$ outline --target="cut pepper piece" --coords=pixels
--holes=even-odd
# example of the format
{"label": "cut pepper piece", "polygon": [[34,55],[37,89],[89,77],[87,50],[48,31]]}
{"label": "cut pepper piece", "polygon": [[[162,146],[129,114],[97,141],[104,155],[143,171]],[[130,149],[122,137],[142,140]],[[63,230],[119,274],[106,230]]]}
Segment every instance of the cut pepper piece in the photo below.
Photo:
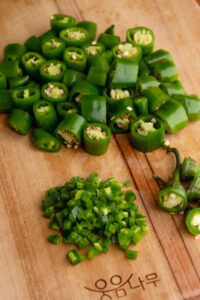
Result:
{"label": "cut pepper piece", "polygon": [[150,113],[158,111],[166,102],[170,100],[170,97],[163,92],[159,87],[158,87],[153,86],[148,88],[144,90],[143,89],[142,95],[146,96],[148,99],[149,109]]}
{"label": "cut pepper piece", "polygon": [[12,99],[11,92],[11,90],[0,90],[0,113],[9,112],[14,108],[14,103]]}
{"label": "cut pepper piece", "polygon": [[194,208],[190,210],[189,210],[186,216],[185,222],[186,224],[186,226],[189,232],[194,235],[200,235],[200,208]]}
{"label": "cut pepper piece", "polygon": [[45,60],[39,53],[35,52],[26,52],[22,57],[22,63],[26,73],[27,74],[33,79],[35,79],[38,77],[39,73],[39,69],[43,62],[44,64]]}
{"label": "cut pepper piece", "polygon": [[167,60],[165,59],[158,62],[152,64],[151,66],[153,74],[159,81],[166,82],[173,82],[178,79],[178,72],[176,67],[173,61]]}
{"label": "cut pepper piece", "polygon": [[82,96],[81,103],[81,114],[85,119],[88,122],[97,122],[106,123],[106,101],[105,97],[96,95],[84,95],[86,96]]}
{"label": "cut pepper piece", "polygon": [[54,38],[45,39],[41,44],[41,48],[43,56],[47,59],[58,59],[62,58],[63,51],[65,47],[65,46],[64,42],[60,39],[56,37],[52,37]]}
{"label": "cut pepper piece", "polygon": [[82,95],[100,95],[99,88],[90,82],[86,80],[80,79],[82,80],[77,81],[72,88],[69,94],[69,101],[73,101],[76,103],[80,104]]}
{"label": "cut pepper piece", "polygon": [[41,128],[37,128],[32,131],[32,139],[35,146],[41,150],[47,152],[58,152],[61,148],[62,144],[60,140],[55,137]]}
{"label": "cut pepper piece", "polygon": [[0,90],[6,90],[7,88],[7,79],[4,73],[0,72]]}
{"label": "cut pepper piece", "polygon": [[8,122],[9,127],[17,133],[22,135],[26,135],[31,127],[32,127],[33,122],[33,118],[31,114],[27,112],[20,109],[13,109],[10,114]]}
{"label": "cut pepper piece", "polygon": [[58,122],[56,111],[53,105],[50,101],[44,100],[39,100],[41,101],[37,101],[33,106],[33,112],[36,122],[37,127],[38,127],[50,132],[54,130]]}
{"label": "cut pepper piece", "polygon": [[13,101],[17,107],[29,112],[32,112],[32,108],[34,103],[40,100],[40,92],[39,88],[33,87],[19,87],[21,88],[14,89],[11,93]]}
{"label": "cut pepper piece", "polygon": [[61,119],[62,119],[67,115],[71,113],[79,113],[79,109],[77,105],[75,103],[64,101],[66,102],[61,102],[57,103],[56,108],[58,114]]}
{"label": "cut pepper piece", "polygon": [[177,95],[173,97],[175,98],[174,99],[178,101],[178,102],[182,104],[187,114],[189,121],[196,121],[200,120],[200,99],[198,96],[194,95]]}
{"label": "cut pepper piece", "polygon": [[84,71],[86,67],[87,59],[84,50],[80,49],[82,48],[70,47],[66,47],[63,54],[63,59],[66,64],[67,67],[71,69],[78,70],[76,71],[84,72]]}
{"label": "cut pepper piece", "polygon": [[76,25],[76,21],[74,17],[68,15],[62,14],[53,14],[50,19],[51,28],[57,31],[59,31],[66,28],[70,28],[75,26]]}
{"label": "cut pepper piece", "polygon": [[67,69],[64,75],[63,79],[63,83],[68,87],[70,87],[75,83],[81,79],[85,79],[85,74],[76,70],[71,69]]}
{"label": "cut pepper piece", "polygon": [[161,83],[159,87],[167,94],[171,97],[173,97],[177,95],[186,95],[186,93],[180,81],[178,80],[173,81],[175,82],[166,82]]}
{"label": "cut pepper piece", "polygon": [[142,56],[142,51],[140,47],[131,43],[124,42],[120,42],[118,45],[113,48],[113,54],[114,58],[120,58],[124,59],[133,60],[137,62],[141,60]]}
{"label": "cut pepper piece", "polygon": [[50,101],[51,102],[56,103],[65,101],[68,95],[68,89],[65,85],[64,83],[58,82],[49,82],[45,84],[44,84],[41,89],[41,94],[43,98]]}
{"label": "cut pepper piece", "polygon": [[59,34],[60,38],[64,41],[65,45],[69,47],[79,47],[90,42],[90,36],[89,32],[85,29],[81,27],[71,27],[73,28],[69,28],[61,30]]}
{"label": "cut pepper piece", "polygon": [[25,46],[18,43],[11,43],[13,44],[8,44],[4,49],[4,60],[7,61],[13,61],[17,60],[18,61],[20,60],[22,55],[26,52],[26,48]]}
{"label": "cut pepper piece", "polygon": [[57,60],[50,60],[46,62],[45,62],[41,65],[39,70],[40,72],[40,77],[43,82],[57,81],[61,81],[63,77],[66,70],[66,66],[64,62]]}
{"label": "cut pepper piece", "polygon": [[76,26],[81,27],[85,29],[89,32],[91,40],[95,40],[97,28],[97,24],[95,22],[89,21],[81,21],[76,24],[78,25]]}
{"label": "cut pepper piece", "polygon": [[139,45],[141,47],[143,55],[146,55],[152,52],[154,47],[154,41],[155,39],[152,30],[146,27],[134,27],[136,28],[131,28],[127,30],[126,36],[126,40],[131,43]]}

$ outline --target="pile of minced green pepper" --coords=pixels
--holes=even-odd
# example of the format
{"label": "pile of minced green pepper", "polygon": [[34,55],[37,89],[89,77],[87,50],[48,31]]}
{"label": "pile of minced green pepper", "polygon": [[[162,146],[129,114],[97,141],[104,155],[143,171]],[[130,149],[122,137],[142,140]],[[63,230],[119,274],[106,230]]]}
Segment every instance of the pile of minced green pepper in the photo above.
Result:
{"label": "pile of minced green pepper", "polygon": [[[169,154],[171,152],[175,154],[176,160],[176,166],[172,180],[169,182],[165,182],[163,179],[156,175],[153,177],[164,186],[160,191],[158,195],[158,203],[161,208],[166,211],[170,213],[185,213],[186,216],[185,221],[186,226],[189,232],[195,236],[195,238],[200,238],[200,164],[191,158],[185,157],[182,163],[179,151],[175,148],[166,147]],[[181,180],[189,183],[185,189],[181,183]]]}
{"label": "pile of minced green pepper", "polygon": [[43,216],[50,219],[50,228],[59,232],[52,234],[47,238],[49,242],[56,245],[63,241],[66,244],[72,244],[81,250],[86,248],[85,255],[74,248],[68,251],[67,256],[72,265],[76,265],[85,259],[87,254],[88,259],[92,259],[97,255],[103,253],[107,253],[111,244],[117,244],[120,250],[124,251],[128,259],[136,259],[138,252],[129,248],[132,243],[136,245],[139,243],[143,235],[147,233],[148,227],[146,224],[146,219],[135,203],[136,198],[134,192],[130,189],[122,190],[123,185],[127,188],[130,184],[130,180],[126,180],[122,185],[116,178],[110,178],[102,182],[97,173],[91,173],[86,180],[79,177],[74,177],[67,182],[63,186],[53,187],[46,192],[46,199],[42,201]]}
{"label": "pile of minced green pepper", "polygon": [[8,123],[10,128],[20,134],[26,135],[34,123],[36,127],[32,132],[32,140],[36,147],[44,151],[51,152],[59,151],[62,143],[68,148],[78,148],[82,143],[87,152],[94,155],[101,155],[107,151],[112,133],[125,133],[130,132],[132,146],[136,149],[143,152],[149,152],[163,145],[165,132],[172,134],[187,126],[188,121],[200,120],[200,98],[195,95],[187,95],[178,77],[177,69],[172,56],[168,51],[161,49],[154,51],[154,35],[151,29],[144,27],[129,28],[126,33],[125,41],[120,41],[120,37],[114,34],[114,24],[108,28],[96,38],[97,24],[90,21],[82,21],[77,23],[74,17],[61,14],[53,14],[50,19],[51,29],[39,36],[32,36],[27,39],[24,44],[15,43],[7,45],[4,50],[4,61],[0,63],[0,112],[10,112]]}

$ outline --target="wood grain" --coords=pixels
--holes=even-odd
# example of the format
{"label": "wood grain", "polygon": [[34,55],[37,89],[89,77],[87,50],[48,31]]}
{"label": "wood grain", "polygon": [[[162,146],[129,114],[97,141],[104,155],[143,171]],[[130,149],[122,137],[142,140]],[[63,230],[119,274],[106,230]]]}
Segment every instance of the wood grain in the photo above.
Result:
{"label": "wood grain", "polygon": [[[30,140],[30,136],[24,137],[17,135],[7,128],[7,116],[2,114],[0,118],[0,193],[1,197],[0,214],[0,300],[39,300],[48,299],[84,300],[115,299],[122,298],[128,300],[135,298],[139,300],[148,299],[161,300],[200,299],[200,259],[200,244],[187,233],[183,221],[183,215],[172,216],[160,211],[156,203],[156,198],[159,187],[152,178],[153,172],[168,179],[173,170],[174,164],[172,157],[161,150],[145,155],[132,149],[126,134],[113,137],[108,152],[100,157],[94,157],[87,154],[81,149],[77,151],[64,149],[56,154],[43,153],[34,148]],[[146,216],[150,231],[138,246],[139,256],[136,261],[127,261],[122,253],[113,246],[107,255],[102,255],[91,261],[87,261],[74,268],[70,266],[64,257],[70,248],[64,245],[55,246],[48,243],[46,239],[50,231],[47,225],[47,220],[41,217],[40,204],[45,190],[54,185],[60,185],[74,175],[86,176],[96,170],[103,179],[113,176],[122,181],[131,177],[132,188],[136,191],[139,206]],[[188,93],[198,93],[200,80],[199,47],[199,30],[200,20],[199,7],[195,1],[179,0],[132,1],[128,0],[117,1],[77,0],[40,0],[6,1],[0,0],[1,58],[5,44],[13,42],[23,42],[32,34],[38,35],[49,29],[49,15],[58,12],[74,15],[78,20],[87,19],[98,23],[98,32],[104,31],[109,24],[116,24],[116,31],[123,39],[127,28],[141,24],[152,28],[156,37],[156,48],[167,48],[173,55],[179,70],[180,78]],[[179,148],[183,156],[191,156],[200,161],[199,140],[200,129],[198,123],[193,123],[179,133],[169,137],[172,145]],[[112,276],[120,275],[123,283],[132,274],[131,281],[118,291],[109,292],[109,297],[99,292],[90,291],[84,287],[93,289],[96,281],[100,279],[106,280],[108,289],[112,289]],[[155,285],[148,282],[146,276],[155,272],[159,280]],[[144,279],[144,288],[138,283]]]}

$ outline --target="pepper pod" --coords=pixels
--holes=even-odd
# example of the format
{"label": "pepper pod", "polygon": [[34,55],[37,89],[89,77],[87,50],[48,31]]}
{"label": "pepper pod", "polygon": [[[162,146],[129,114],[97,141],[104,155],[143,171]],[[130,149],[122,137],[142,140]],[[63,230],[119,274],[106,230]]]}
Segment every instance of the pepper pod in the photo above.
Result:
{"label": "pepper pod", "polygon": [[13,61],[17,60],[18,61],[20,60],[22,55],[26,52],[26,48],[25,46],[18,43],[11,43],[13,44],[8,44],[4,49],[4,60],[7,61]]}
{"label": "pepper pod", "polygon": [[71,148],[72,147],[76,149],[78,148],[81,143],[82,139],[82,134],[83,128],[86,123],[85,119],[81,116],[77,114],[71,113],[73,114],[68,114],[58,125],[54,132],[56,137],[57,137],[65,144],[67,148]]}
{"label": "pepper pod", "polygon": [[32,52],[36,52],[40,53],[41,51],[41,42],[39,38],[33,35],[34,36],[29,37],[24,44],[24,47],[25,45],[27,51]]}
{"label": "pepper pod", "polygon": [[47,152],[58,152],[61,148],[62,144],[61,141],[54,136],[44,130],[40,128],[37,128],[32,131],[32,139],[35,146],[41,150]]}
{"label": "pepper pod", "polygon": [[61,81],[63,77],[66,70],[66,66],[64,62],[57,60],[51,60],[44,62],[40,67],[39,72],[40,70],[40,77],[43,82],[57,81]]}
{"label": "pepper pod", "polygon": [[62,29],[74,27],[76,25],[76,21],[74,17],[68,15],[60,14],[53,14],[50,19],[51,28],[57,31],[61,31]]}
{"label": "pepper pod", "polygon": [[154,39],[155,41],[154,35],[151,29],[144,27],[134,27],[136,28],[131,28],[127,30],[126,34],[126,38],[127,42],[138,45],[141,47],[143,55],[146,55],[152,52],[154,47]]}
{"label": "pepper pod", "polygon": [[141,48],[137,45],[136,44],[134,45],[131,43],[124,42],[120,42],[117,46],[113,47],[113,57],[116,58],[121,58],[135,61],[137,62],[141,60],[142,56],[142,52]]}
{"label": "pepper pod", "polygon": [[199,175],[200,175],[200,164],[191,158],[189,157],[185,157],[181,166],[181,179],[185,181],[189,180]]}
{"label": "pepper pod", "polygon": [[86,55],[83,49],[74,47],[66,47],[63,54],[63,59],[66,64],[66,65],[68,68],[76,70],[80,72],[84,72],[86,67],[87,60]]}
{"label": "pepper pod", "polygon": [[14,107],[14,105],[11,94],[11,90],[0,90],[0,113],[10,112]]}
{"label": "pepper pod", "polygon": [[158,111],[164,104],[170,100],[169,96],[164,93],[159,87],[150,87],[146,89],[142,92],[142,95],[146,96],[148,98],[149,110],[150,113]]}
{"label": "pepper pod", "polygon": [[85,79],[85,74],[76,70],[71,69],[67,69],[64,75],[63,80],[62,80],[64,84],[68,87],[70,87],[74,84],[81,79]]}
{"label": "pepper pod", "polygon": [[19,61],[17,60],[10,60],[12,61],[7,60],[9,61],[4,61],[0,63],[0,72],[4,74],[5,75],[7,79],[14,78],[22,75],[22,71],[19,66]]}
{"label": "pepper pod", "polygon": [[168,99],[166,103],[161,106],[156,112],[155,110],[155,115],[161,119],[165,124],[167,133],[172,134],[182,129],[188,125],[188,118],[186,113],[182,105],[176,101],[172,99]]}
{"label": "pepper pod", "polygon": [[81,27],[85,29],[89,32],[90,36],[90,37],[92,41],[95,40],[97,29],[97,24],[95,22],[89,21],[80,21],[80,22],[76,24],[78,25],[76,26]]}
{"label": "pepper pod", "polygon": [[166,59],[165,59],[158,62],[151,64],[151,67],[153,75],[160,81],[165,82],[173,82],[178,79],[178,72],[174,62]]}
{"label": "pepper pod", "polygon": [[77,81],[73,86],[69,94],[69,101],[72,101],[78,104],[80,104],[82,95],[100,95],[99,88],[90,82],[86,80],[80,79],[82,80]]}
{"label": "pepper pod", "polygon": [[14,78],[10,78],[9,81],[9,85],[11,89],[13,89],[24,86],[25,85],[29,82],[29,75],[24,75],[26,76],[22,76]]}
{"label": "pepper pod", "polygon": [[100,34],[97,41],[100,43],[104,44],[106,48],[107,49],[111,49],[115,46],[120,42],[120,37],[115,35],[114,34],[114,25],[111,25],[110,27],[105,30],[105,32]]}
{"label": "pepper pod", "polygon": [[139,77],[136,84],[136,91],[138,95],[139,93],[139,95],[145,91],[147,89],[151,87],[159,87],[160,83],[154,76],[152,76],[146,75],[148,76]]}
{"label": "pepper pod", "polygon": [[196,121],[200,120],[200,99],[198,96],[194,95],[177,95],[173,97],[175,98],[174,99],[178,101],[178,102],[182,104],[187,114],[189,121]]}
{"label": "pepper pod", "polygon": [[31,114],[27,112],[20,109],[13,109],[10,114],[8,122],[8,126],[17,133],[22,135],[26,135],[31,127],[32,127],[33,122],[33,118]]}
{"label": "pepper pod", "polygon": [[4,73],[0,72],[0,90],[6,90],[7,88],[7,79]]}
{"label": "pepper pod", "polygon": [[82,96],[81,103],[81,114],[85,119],[88,122],[97,122],[106,123],[106,101],[105,97],[96,95],[84,95],[86,96]]}
{"label": "pepper pod", "polygon": [[162,146],[163,146],[165,133],[165,126],[163,122],[157,118],[156,118],[152,115],[144,115],[135,119],[132,123],[130,128],[131,136],[131,143],[134,148],[139,151],[146,153],[146,152],[150,152]]}
{"label": "pepper pod", "polygon": [[198,207],[199,208],[194,208],[189,210],[186,216],[185,223],[188,230],[191,234],[196,235],[200,235],[200,208]]}
{"label": "pepper pod", "polygon": [[43,98],[53,103],[56,103],[65,101],[68,95],[68,89],[65,85],[64,83],[60,82],[49,82],[45,84],[44,84],[41,89],[41,94]]}
{"label": "pepper pod", "polygon": [[156,51],[151,53],[148,55],[144,57],[144,61],[147,65],[150,69],[152,67],[150,66],[157,62],[159,62],[163,60],[165,60],[172,61],[173,63],[173,58],[171,54],[167,51],[162,49],[160,49]]}
{"label": "pepper pod", "polygon": [[33,106],[33,112],[36,122],[37,127],[38,127],[50,132],[54,130],[58,122],[56,111],[53,105],[50,101],[44,100],[39,100],[41,101],[37,101]]}
{"label": "pepper pod", "polygon": [[[103,89],[103,96],[107,98],[106,99],[108,110],[110,112],[115,112],[116,110],[116,104],[118,107],[118,103],[123,106],[123,108],[130,106],[132,107],[132,100],[134,96],[134,92],[132,88],[126,88],[122,89],[118,88],[107,88],[107,87]],[[129,99],[127,102],[123,100],[128,99]]]}
{"label": "pepper pod", "polygon": [[47,59],[61,59],[65,46],[64,42],[60,39],[56,37],[52,37],[54,38],[45,39],[41,44],[41,49],[43,56]]}
{"label": "pepper pod", "polygon": [[83,133],[84,147],[86,151],[90,154],[95,155],[99,155],[103,154],[107,151],[109,144],[111,136],[111,131],[109,127],[105,124],[98,122],[93,122],[85,125],[83,129]]}
{"label": "pepper pod", "polygon": [[90,35],[88,31],[81,27],[74,27],[70,28],[67,28],[60,31],[59,35],[60,37],[64,42],[67,47],[80,47],[90,42]]}
{"label": "pepper pod", "polygon": [[148,104],[148,98],[146,97],[140,96],[142,97],[138,97],[134,98],[133,103],[136,110],[137,115],[145,115],[149,113]]}
{"label": "pepper pod", "polygon": [[37,78],[39,74],[39,69],[43,62],[44,64],[45,60],[42,56],[42,55],[36,52],[26,52],[22,57],[22,64],[24,69],[26,73],[27,74],[33,79],[37,79]]}
{"label": "pepper pod", "polygon": [[12,98],[14,103],[17,107],[29,112],[32,112],[32,108],[34,103],[40,100],[40,92],[39,88],[33,87],[21,87],[11,91]]}
{"label": "pepper pod", "polygon": [[110,120],[109,125],[111,129],[112,133],[125,133],[129,131],[130,131],[130,126],[136,117],[136,115],[135,111],[133,107],[129,107],[125,109],[122,109],[119,107],[115,114],[110,114],[109,117]]}
{"label": "pepper pod", "polygon": [[160,182],[164,185],[164,188],[160,190],[159,194],[158,195],[158,203],[161,208],[166,211],[172,213],[179,213],[183,211],[187,208],[187,196],[184,187],[181,185],[180,180],[181,160],[179,152],[176,148],[167,148],[167,153],[171,152],[175,154],[176,160],[176,167],[174,172],[173,179],[168,183],[167,183],[162,179],[154,174],[154,178]]}
{"label": "pepper pod", "polygon": [[175,82],[165,82],[161,83],[159,87],[163,90],[163,92],[167,94],[171,97],[173,97],[177,95],[186,95],[186,93],[180,81],[178,80],[173,81]]}

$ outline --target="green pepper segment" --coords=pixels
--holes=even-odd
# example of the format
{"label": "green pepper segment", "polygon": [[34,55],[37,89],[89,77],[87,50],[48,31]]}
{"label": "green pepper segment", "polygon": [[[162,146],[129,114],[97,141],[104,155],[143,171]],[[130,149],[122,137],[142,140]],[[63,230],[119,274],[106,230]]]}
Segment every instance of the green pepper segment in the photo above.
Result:
{"label": "green pepper segment", "polygon": [[79,113],[79,109],[77,105],[75,103],[64,101],[66,102],[61,102],[57,103],[56,108],[58,114],[61,119],[62,119],[67,115],[71,113],[74,113],[78,114]]}
{"label": "green pepper segment", "polygon": [[56,111],[52,103],[46,100],[39,100],[41,101],[37,101],[33,106],[33,112],[36,122],[37,127],[44,129],[46,131],[53,131],[55,128],[58,122]]}
{"label": "green pepper segment", "polygon": [[155,77],[151,76],[147,75],[149,76],[145,76],[138,78],[136,85],[136,90],[137,94],[141,94],[147,89],[151,87],[159,87],[159,82]]}
{"label": "green pepper segment", "polygon": [[9,81],[9,85],[11,89],[13,89],[26,85],[29,81],[29,75],[24,75],[26,76],[22,76],[14,78],[10,78]]}
{"label": "green pepper segment", "polygon": [[14,104],[11,96],[11,91],[9,90],[0,90],[0,113],[9,112],[14,108]]}
{"label": "green pepper segment", "polygon": [[146,27],[134,27],[136,28],[131,28],[127,30],[126,37],[127,42],[131,42],[130,43],[139,45],[141,48],[144,56],[152,52],[154,47],[154,41],[155,39],[152,30]]}
{"label": "green pepper segment", "polygon": [[160,49],[156,51],[146,56],[145,56],[144,60],[147,65],[150,69],[153,64],[161,61],[164,60],[172,61],[173,63],[173,58],[169,52],[165,50],[161,49]]}
{"label": "green pepper segment", "polygon": [[32,52],[39,52],[40,54],[41,50],[41,42],[39,38],[33,35],[34,36],[29,37],[24,44],[24,47],[25,45],[27,51]]}
{"label": "green pepper segment", "polygon": [[[119,109],[118,108],[119,106],[125,108],[131,106],[129,107],[133,107],[132,102],[133,96],[134,98],[134,93],[133,89],[129,88],[123,88],[125,89],[119,88],[104,88],[103,91],[103,96],[106,97],[106,100],[109,112],[114,112]],[[124,101],[125,99],[129,99],[128,101]]]}
{"label": "green pepper segment", "polygon": [[64,75],[63,79],[63,83],[68,87],[70,87],[75,83],[81,79],[85,79],[85,74],[76,70],[71,69],[67,69]]}
{"label": "green pepper segment", "polygon": [[4,73],[0,72],[0,90],[6,90],[7,88],[7,79]]}
{"label": "green pepper segment", "polygon": [[176,167],[174,172],[173,179],[168,183],[167,183],[162,179],[154,174],[154,178],[159,181],[164,185],[164,188],[160,190],[159,194],[158,195],[158,203],[161,208],[166,211],[172,213],[179,213],[183,211],[187,208],[187,196],[184,188],[180,183],[180,176],[181,160],[179,152],[176,148],[168,148],[167,151],[169,153],[171,152],[175,154],[176,160]]}
{"label": "green pepper segment", "polygon": [[189,157],[185,157],[181,166],[181,179],[184,180],[188,180],[193,178],[199,175],[200,173],[200,164],[191,158]]}
{"label": "green pepper segment", "polygon": [[120,40],[120,37],[112,34],[105,33],[101,33],[98,38],[98,43],[101,43],[105,45],[106,49],[111,49],[118,44],[119,44]]}
{"label": "green pepper segment", "polygon": [[158,111],[165,103],[170,100],[169,96],[164,93],[159,87],[150,87],[144,90],[143,89],[142,95],[146,96],[148,98],[149,108],[150,113]]}
{"label": "green pepper segment", "polygon": [[8,126],[17,133],[22,135],[26,135],[31,127],[32,127],[33,122],[33,118],[31,114],[27,112],[20,109],[13,109],[10,114],[8,122]]}
{"label": "green pepper segment", "polygon": [[200,173],[194,177],[189,186],[187,190],[187,195],[188,201],[196,201],[200,199]]}
{"label": "green pepper segment", "polygon": [[129,131],[130,130],[130,126],[132,122],[133,122],[136,117],[136,114],[134,110],[129,110],[131,111],[125,110],[121,110],[115,114],[111,117],[110,118],[110,125],[109,123],[112,133],[125,133]]}
{"label": "green pepper segment", "polygon": [[86,122],[85,119],[81,116],[77,114],[71,113],[73,114],[68,114],[58,125],[54,132],[55,132],[56,137],[63,141],[67,148],[71,148],[72,147],[76,149],[78,148],[81,143],[82,139],[82,134],[83,128]]}
{"label": "green pepper segment", "polygon": [[115,58],[120,58],[137,61],[137,62],[141,60],[142,56],[142,51],[140,47],[131,43],[124,42],[120,42],[118,45],[113,48],[113,54]]}
{"label": "green pepper segment", "polygon": [[106,123],[106,101],[105,97],[96,95],[84,95],[86,96],[82,96],[81,103],[81,114],[85,119],[88,122],[97,122]]}
{"label": "green pepper segment", "polygon": [[22,57],[22,63],[26,73],[32,78],[35,79],[38,77],[39,73],[39,69],[42,64],[45,60],[39,53],[35,52],[26,52]]}
{"label": "green pepper segment", "polygon": [[79,104],[81,103],[81,99],[82,95],[100,95],[99,88],[90,82],[86,80],[80,79],[82,80],[77,81],[73,86],[69,94],[69,100]]}
{"label": "green pepper segment", "polygon": [[64,42],[60,39],[56,37],[52,38],[46,39],[41,43],[41,48],[43,56],[47,59],[58,59],[62,58],[62,54],[65,47],[65,46]]}
{"label": "green pepper segment", "polygon": [[18,60],[18,61],[20,60],[22,55],[26,52],[26,48],[25,46],[18,43],[11,43],[13,44],[8,44],[4,49],[4,60],[7,61],[13,61]]}
{"label": "green pepper segment", "polygon": [[184,109],[181,104],[176,101],[172,99],[170,99],[155,112],[155,115],[161,119],[165,124],[167,133],[171,134],[175,133],[183,128],[188,125],[188,118],[186,113]]}
{"label": "green pepper segment", "polygon": [[73,249],[69,251],[68,250],[67,257],[68,259],[73,266],[76,265],[84,260],[85,260],[85,256],[82,254],[78,252],[76,251],[78,250]]}
{"label": "green pepper segment", "polygon": [[32,139],[35,146],[41,150],[47,152],[58,152],[61,148],[62,144],[60,140],[55,137],[48,132],[41,128],[35,128],[32,132]]}
{"label": "green pepper segment", "polygon": [[42,34],[39,38],[41,42],[41,43],[45,41],[47,39],[48,39],[52,38],[57,37],[58,34],[56,30],[52,29],[51,29],[47,31]]}
{"label": "green pepper segment", "polygon": [[86,67],[87,59],[84,50],[80,49],[82,48],[70,47],[66,47],[63,54],[63,59],[66,64],[68,68],[78,70],[76,71],[84,72],[84,71]]}
{"label": "green pepper segment", "polygon": [[7,60],[9,61],[4,61],[0,63],[0,72],[2,72],[6,77],[8,79],[20,76],[21,74],[22,76],[22,72],[19,66],[19,61],[17,60],[10,60],[12,61]]}
{"label": "green pepper segment", "polygon": [[186,95],[186,93],[180,81],[178,80],[173,81],[175,82],[165,82],[161,83],[159,87],[167,94],[171,97],[173,97],[177,95]]}
{"label": "green pepper segment", "polygon": [[139,71],[138,73],[140,77],[146,76],[150,75],[151,72],[147,65],[142,58],[139,62]]}
{"label": "green pepper segment", "polygon": [[40,100],[40,92],[39,88],[31,87],[19,87],[21,88],[14,89],[11,93],[13,101],[17,107],[29,112],[32,112],[32,108],[34,103]]}
{"label": "green pepper segment", "polygon": [[66,66],[64,62],[57,60],[51,60],[44,62],[40,67],[39,72],[40,70],[40,75],[41,79],[43,82],[56,81],[61,81],[63,77],[66,70]]}
{"label": "green pepper segment", "polygon": [[142,97],[138,97],[134,98],[133,103],[135,108],[138,115],[145,115],[149,113],[148,104],[148,98],[146,97],[140,96]]}
{"label": "green pepper segment", "polygon": [[194,208],[190,210],[189,210],[186,216],[185,222],[186,224],[186,226],[189,232],[194,235],[200,235],[200,208]]}
{"label": "green pepper segment", "polygon": [[89,69],[89,70],[88,74],[86,78],[86,80],[87,80],[94,84],[95,85],[102,87],[104,87],[106,84],[107,77],[107,73],[104,71],[97,68],[93,66]]}
{"label": "green pepper segment", "polygon": [[105,48],[104,44],[100,43],[95,42],[97,41],[93,41],[89,44],[87,44],[83,46],[84,51],[86,52],[87,58],[89,58],[89,59],[97,55],[101,55],[105,50]]}
{"label": "green pepper segment", "polygon": [[64,42],[66,46],[73,47],[79,47],[90,42],[90,35],[88,31],[81,27],[75,27],[71,28],[63,29],[64,30],[60,31],[60,37]]}
{"label": "green pepper segment", "polygon": [[159,80],[163,82],[173,82],[178,79],[178,72],[176,67],[173,61],[167,60],[164,59],[151,65],[152,67],[152,71],[154,76]]}
{"label": "green pepper segment", "polygon": [[81,27],[87,30],[89,33],[92,41],[95,40],[97,28],[97,24],[95,22],[89,21],[81,21],[76,24],[78,25],[76,26]]}
{"label": "green pepper segment", "polygon": [[59,82],[55,81],[57,82],[49,82],[43,85],[41,89],[41,94],[43,98],[50,101],[51,102],[56,103],[65,101],[68,95],[68,89],[65,85],[64,83]]}
{"label": "green pepper segment", "polygon": [[182,104],[187,114],[189,121],[195,121],[200,120],[200,99],[198,96],[194,95],[177,95],[173,97],[175,98],[173,99],[178,100],[178,102]]}
{"label": "green pepper segment", "polygon": [[89,123],[84,126],[83,133],[84,147],[86,151],[90,154],[95,155],[101,155],[105,153],[107,151],[109,144],[111,136],[111,131],[109,127],[105,124],[97,122],[92,122],[94,123]]}
{"label": "green pepper segment", "polygon": [[133,121],[130,128],[131,134],[131,143],[134,148],[139,151],[144,152],[150,152],[162,146],[164,142],[165,128],[165,126],[163,122],[157,118],[156,118],[152,115],[146,115],[139,117]]}
{"label": "green pepper segment", "polygon": [[75,26],[76,25],[76,21],[74,17],[68,15],[60,14],[53,14],[50,19],[51,28],[57,31],[59,31],[66,28],[70,28]]}

